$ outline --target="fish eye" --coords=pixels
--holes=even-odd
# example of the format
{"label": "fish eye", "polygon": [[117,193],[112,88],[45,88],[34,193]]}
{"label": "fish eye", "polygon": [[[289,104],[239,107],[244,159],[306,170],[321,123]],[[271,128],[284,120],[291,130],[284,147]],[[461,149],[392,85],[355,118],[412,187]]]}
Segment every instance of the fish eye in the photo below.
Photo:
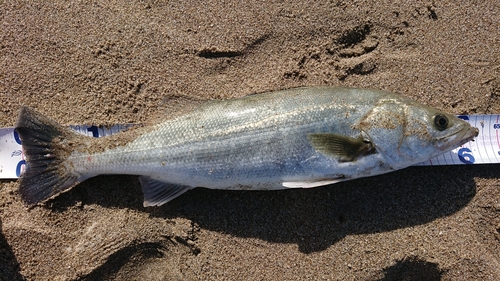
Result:
{"label": "fish eye", "polygon": [[433,121],[436,128],[441,131],[447,128],[449,123],[448,118],[444,115],[440,114],[436,114],[433,118]]}

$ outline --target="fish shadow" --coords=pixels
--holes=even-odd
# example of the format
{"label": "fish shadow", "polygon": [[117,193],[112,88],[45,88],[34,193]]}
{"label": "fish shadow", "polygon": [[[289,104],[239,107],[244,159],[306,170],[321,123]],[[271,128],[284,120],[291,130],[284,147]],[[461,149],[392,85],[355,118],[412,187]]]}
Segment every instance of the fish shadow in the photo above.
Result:
{"label": "fish shadow", "polygon": [[476,192],[474,177],[493,177],[497,168],[490,166],[455,166],[451,167],[415,167],[376,177],[366,178],[319,188],[260,192],[243,191],[237,192],[197,189],[190,192],[163,207],[150,210],[150,215],[168,218],[183,217],[191,220],[204,228],[241,237],[253,237],[272,242],[298,244],[300,252],[309,253],[324,250],[348,235],[378,233],[427,223],[439,218],[451,215],[464,207],[474,196]]}
{"label": "fish shadow", "polygon": [[439,218],[448,216],[462,209],[474,196],[476,192],[474,177],[489,178],[497,178],[497,168],[493,165],[466,165],[460,166],[414,167],[375,177],[365,178],[312,189],[300,189],[276,191],[228,191],[197,188],[160,207],[146,208],[142,207],[142,194],[136,177],[124,176],[107,176],[89,180],[71,191],[49,201],[48,206],[56,211],[61,211],[81,201],[85,204],[98,204],[111,208],[132,208],[149,213],[151,217],[172,218],[182,217],[191,220],[202,228],[241,237],[250,237],[278,243],[293,243],[298,245],[301,252],[308,253],[321,251],[336,243],[348,235],[378,233],[427,223]]}

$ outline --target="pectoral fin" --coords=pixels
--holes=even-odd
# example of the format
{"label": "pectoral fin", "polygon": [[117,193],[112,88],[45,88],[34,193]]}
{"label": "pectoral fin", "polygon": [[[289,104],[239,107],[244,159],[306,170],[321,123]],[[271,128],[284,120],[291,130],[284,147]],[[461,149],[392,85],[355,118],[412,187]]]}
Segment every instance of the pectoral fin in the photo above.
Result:
{"label": "pectoral fin", "polygon": [[375,151],[372,143],[361,138],[353,138],[348,136],[330,133],[314,133],[307,136],[307,137],[313,147],[319,152],[328,156],[335,157],[341,162],[348,162],[355,161],[358,157],[372,153]]}
{"label": "pectoral fin", "polygon": [[147,176],[140,176],[139,179],[142,187],[144,198],[144,207],[153,206],[159,206],[164,204],[172,200],[181,195],[193,187],[167,183],[163,182]]}

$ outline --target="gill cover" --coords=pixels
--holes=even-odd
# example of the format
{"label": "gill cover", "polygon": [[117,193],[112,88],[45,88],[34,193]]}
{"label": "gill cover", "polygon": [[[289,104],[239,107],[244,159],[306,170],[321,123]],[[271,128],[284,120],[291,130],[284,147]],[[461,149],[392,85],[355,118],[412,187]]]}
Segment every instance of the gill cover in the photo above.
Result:
{"label": "gill cover", "polygon": [[404,135],[406,120],[404,109],[400,102],[390,99],[381,101],[358,122],[354,127],[362,131],[363,134],[371,141],[377,152],[384,156],[387,162],[391,167],[396,169],[401,168],[399,164],[404,160],[398,152]]}

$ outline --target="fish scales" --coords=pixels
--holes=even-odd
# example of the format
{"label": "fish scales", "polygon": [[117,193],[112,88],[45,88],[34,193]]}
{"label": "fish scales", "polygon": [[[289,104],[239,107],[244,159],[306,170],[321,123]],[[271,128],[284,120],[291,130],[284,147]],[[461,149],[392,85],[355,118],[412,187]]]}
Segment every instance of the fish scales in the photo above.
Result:
{"label": "fish scales", "polygon": [[[101,174],[126,174],[139,175],[147,206],[164,204],[193,187],[204,187],[217,189],[279,189],[299,187],[312,187],[329,184],[351,179],[385,173],[418,163],[450,150],[477,136],[477,130],[462,120],[389,92],[363,89],[327,87],[305,87],[252,95],[231,100],[206,102],[190,112],[145,129],[137,137],[126,143],[96,152],[80,149],[72,151],[67,157],[54,158],[27,154],[27,170],[21,180],[20,190],[27,204],[37,203],[68,189],[85,179]],[[45,152],[55,150],[53,142],[60,137],[49,136],[50,143],[37,142],[33,124],[43,128],[45,122],[55,127],[56,135],[69,135],[65,128],[56,125],[28,109],[23,109],[20,115],[17,128],[26,151],[36,151],[37,146]],[[62,183],[56,178],[45,179],[40,185],[40,173],[45,171],[44,166],[58,167],[58,178],[66,179]],[[81,147],[91,147],[107,139],[75,138],[75,143],[82,142]],[[65,140],[56,146],[64,146]]]}
{"label": "fish scales", "polygon": [[[317,154],[308,143],[306,136],[308,132],[334,132],[353,137],[360,132],[351,128],[353,123],[370,109],[380,95],[367,98],[361,104],[354,91],[348,90],[338,94],[333,104],[331,94],[327,91],[321,92],[317,91],[312,98],[307,89],[300,89],[292,94],[288,91],[264,95],[255,95],[236,100],[213,102],[187,115],[160,124],[151,132],[145,134],[127,146],[93,156],[95,165],[85,165],[89,168],[85,173],[120,173],[141,174],[148,172],[155,174],[162,174],[172,182],[178,183],[190,181],[196,186],[231,188],[241,183],[250,184],[246,179],[250,175],[269,179],[280,172],[285,180],[298,172],[312,176],[320,171],[323,176],[328,177],[334,174],[342,174],[341,170],[328,174],[321,172],[326,169],[331,170],[331,164],[318,159],[314,166],[310,159]],[[355,113],[345,117],[345,104],[356,104]],[[273,185],[265,185],[283,189],[280,181]],[[229,183],[223,186],[220,179],[228,179]],[[112,161],[122,165],[110,165]]]}

